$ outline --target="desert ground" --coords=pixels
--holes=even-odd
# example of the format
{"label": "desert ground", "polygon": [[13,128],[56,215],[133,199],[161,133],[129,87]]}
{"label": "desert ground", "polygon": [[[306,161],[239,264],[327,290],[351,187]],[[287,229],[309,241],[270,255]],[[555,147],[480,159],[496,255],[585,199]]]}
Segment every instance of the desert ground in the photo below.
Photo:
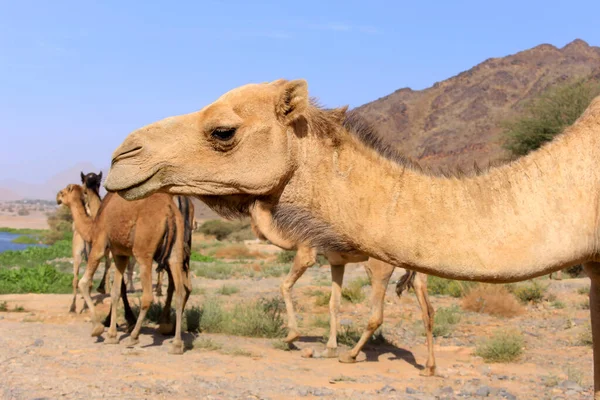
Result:
{"label": "desert ground", "polygon": [[[328,332],[328,309],[326,297],[330,282],[328,265],[315,265],[295,285],[294,296],[302,338],[289,348],[280,339],[281,333],[265,338],[193,330],[185,332],[186,352],[182,355],[167,354],[170,337],[159,334],[150,320],[143,329],[139,345],[128,349],[124,343],[128,335],[123,328],[119,332],[121,343],[117,345],[104,344],[103,339],[90,337],[91,325],[88,312],[79,313],[84,301],[78,296],[78,314],[67,313],[71,294],[0,294],[0,303],[5,309],[0,313],[0,396],[4,399],[90,399],[115,397],[125,399],[199,398],[210,399],[350,398],[355,399],[456,399],[483,398],[506,399],[587,399],[592,397],[592,351],[589,342],[589,314],[586,291],[590,285],[586,277],[558,281],[540,277],[536,283],[543,289],[538,300],[518,304],[517,316],[505,317],[465,309],[467,296],[431,295],[431,301],[439,316],[452,314],[454,318],[436,321],[435,353],[437,364],[437,377],[420,376],[427,354],[421,314],[413,291],[397,298],[394,283],[405,271],[397,269],[387,291],[384,323],[378,339],[367,345],[355,364],[342,364],[336,359],[303,357],[310,348],[317,354],[325,348],[324,337]],[[210,256],[207,260],[192,261],[193,291],[185,310],[198,310],[210,302],[218,302],[225,310],[246,305],[260,299],[280,299],[279,286],[289,266],[278,256],[279,251],[268,244],[219,242],[194,234],[194,250]],[[346,349],[368,320],[370,287],[358,285],[358,296],[346,296],[341,307],[342,350]],[[510,362],[490,362],[475,354],[479,345],[499,331],[517,331],[523,340],[521,356]],[[346,267],[345,287],[357,287],[353,282],[365,282],[366,274],[362,264],[351,264]],[[93,292],[99,313],[106,316],[110,303],[110,297]],[[136,290],[128,295],[132,305],[138,304],[141,289],[137,276],[134,280]],[[62,259],[49,262],[68,273],[71,260]],[[155,303],[164,302],[164,297],[155,297]],[[430,293],[436,290],[430,282]]]}

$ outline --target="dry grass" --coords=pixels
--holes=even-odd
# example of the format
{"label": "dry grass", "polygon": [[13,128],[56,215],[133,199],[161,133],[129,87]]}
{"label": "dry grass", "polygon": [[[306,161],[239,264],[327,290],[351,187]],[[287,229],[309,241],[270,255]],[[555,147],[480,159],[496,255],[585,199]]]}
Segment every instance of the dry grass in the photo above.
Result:
{"label": "dry grass", "polygon": [[466,310],[481,313],[486,313],[494,316],[505,317],[513,317],[522,314],[524,310],[522,306],[514,296],[509,292],[505,286],[492,284],[480,284],[472,289],[462,300],[462,308]]}
{"label": "dry grass", "polygon": [[241,244],[232,244],[230,245],[223,246],[215,250],[214,256],[218,258],[234,259],[245,258],[264,258],[264,255],[256,251],[250,251],[245,245]]}

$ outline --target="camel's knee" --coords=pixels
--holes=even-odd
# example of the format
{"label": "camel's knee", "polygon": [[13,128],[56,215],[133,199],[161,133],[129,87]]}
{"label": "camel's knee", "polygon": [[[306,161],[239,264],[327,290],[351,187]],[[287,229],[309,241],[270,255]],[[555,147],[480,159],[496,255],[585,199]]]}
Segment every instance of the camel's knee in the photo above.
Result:
{"label": "camel's knee", "polygon": [[376,315],[378,316],[371,317],[368,322],[367,327],[368,330],[373,331],[377,330],[382,324],[383,322],[383,316],[381,315]]}

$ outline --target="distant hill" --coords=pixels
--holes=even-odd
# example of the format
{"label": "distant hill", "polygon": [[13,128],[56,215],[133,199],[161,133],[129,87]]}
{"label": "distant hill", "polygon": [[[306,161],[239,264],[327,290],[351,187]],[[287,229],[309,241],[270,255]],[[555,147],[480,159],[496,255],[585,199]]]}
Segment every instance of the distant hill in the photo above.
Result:
{"label": "distant hill", "polygon": [[543,44],[516,54],[500,58],[491,58],[468,70],[424,90],[414,91],[409,88],[400,89],[389,95],[356,108],[358,112],[374,124],[385,138],[395,144],[406,155],[416,160],[421,164],[435,168],[439,167],[460,166],[464,171],[472,168],[474,162],[483,167],[492,162],[501,160],[506,156],[501,146],[502,142],[500,122],[512,116],[521,109],[525,101],[532,99],[551,85],[576,77],[589,77],[600,81],[600,48],[590,46],[584,41],[577,39],[560,49],[548,44]]}

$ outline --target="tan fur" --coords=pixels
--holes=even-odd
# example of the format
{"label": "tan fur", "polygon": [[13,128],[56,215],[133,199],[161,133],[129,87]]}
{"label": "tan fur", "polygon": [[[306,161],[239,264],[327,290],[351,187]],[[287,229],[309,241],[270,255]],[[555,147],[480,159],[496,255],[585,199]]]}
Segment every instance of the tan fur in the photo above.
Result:
{"label": "tan fur", "polygon": [[[120,295],[122,276],[130,256],[134,256],[139,263],[142,288],[141,310],[136,325],[131,334],[129,342],[130,346],[136,344],[144,318],[153,299],[152,290],[152,261],[160,247],[170,248],[170,254],[164,254],[168,259],[169,289],[161,320],[164,324],[160,331],[170,331],[169,322],[172,287],[175,291],[176,323],[175,335],[170,353],[180,354],[184,351],[181,336],[183,310],[191,289],[188,268],[184,268],[185,245],[184,240],[184,220],[171,195],[156,194],[139,201],[127,201],[111,193],[107,194],[95,219],[90,218],[85,212],[82,201],[83,189],[78,185],[69,185],[57,194],[57,202],[68,205],[72,212],[77,230],[84,240],[92,243],[88,266],[84,275],[79,283],[79,287],[90,310],[94,328],[91,335],[99,336],[105,328],[98,321],[89,291],[89,284],[107,247],[114,257],[116,267],[111,295],[112,305],[110,326],[105,343],[118,343],[116,327],[117,304]],[[166,241],[168,246],[162,246]]]}
{"label": "tan fur", "polygon": [[[162,120],[133,132],[114,153],[112,166],[105,187],[129,199],[144,197],[156,191],[207,196],[216,203],[216,196],[245,198],[245,207],[252,206],[252,198],[271,203],[278,228],[298,241],[335,250],[352,248],[376,259],[423,273],[454,279],[498,283],[526,280],[584,262],[592,282],[590,298],[594,342],[595,396],[600,399],[600,273],[597,266],[599,246],[598,224],[600,187],[600,170],[596,167],[600,154],[600,97],[596,98],[580,118],[561,135],[539,149],[515,161],[486,171],[477,176],[447,177],[425,173],[407,163],[399,162],[372,142],[311,104],[304,81],[280,81],[275,83],[246,85],[232,90],[199,111]],[[238,128],[229,141],[217,139],[213,133],[221,127]]]}

